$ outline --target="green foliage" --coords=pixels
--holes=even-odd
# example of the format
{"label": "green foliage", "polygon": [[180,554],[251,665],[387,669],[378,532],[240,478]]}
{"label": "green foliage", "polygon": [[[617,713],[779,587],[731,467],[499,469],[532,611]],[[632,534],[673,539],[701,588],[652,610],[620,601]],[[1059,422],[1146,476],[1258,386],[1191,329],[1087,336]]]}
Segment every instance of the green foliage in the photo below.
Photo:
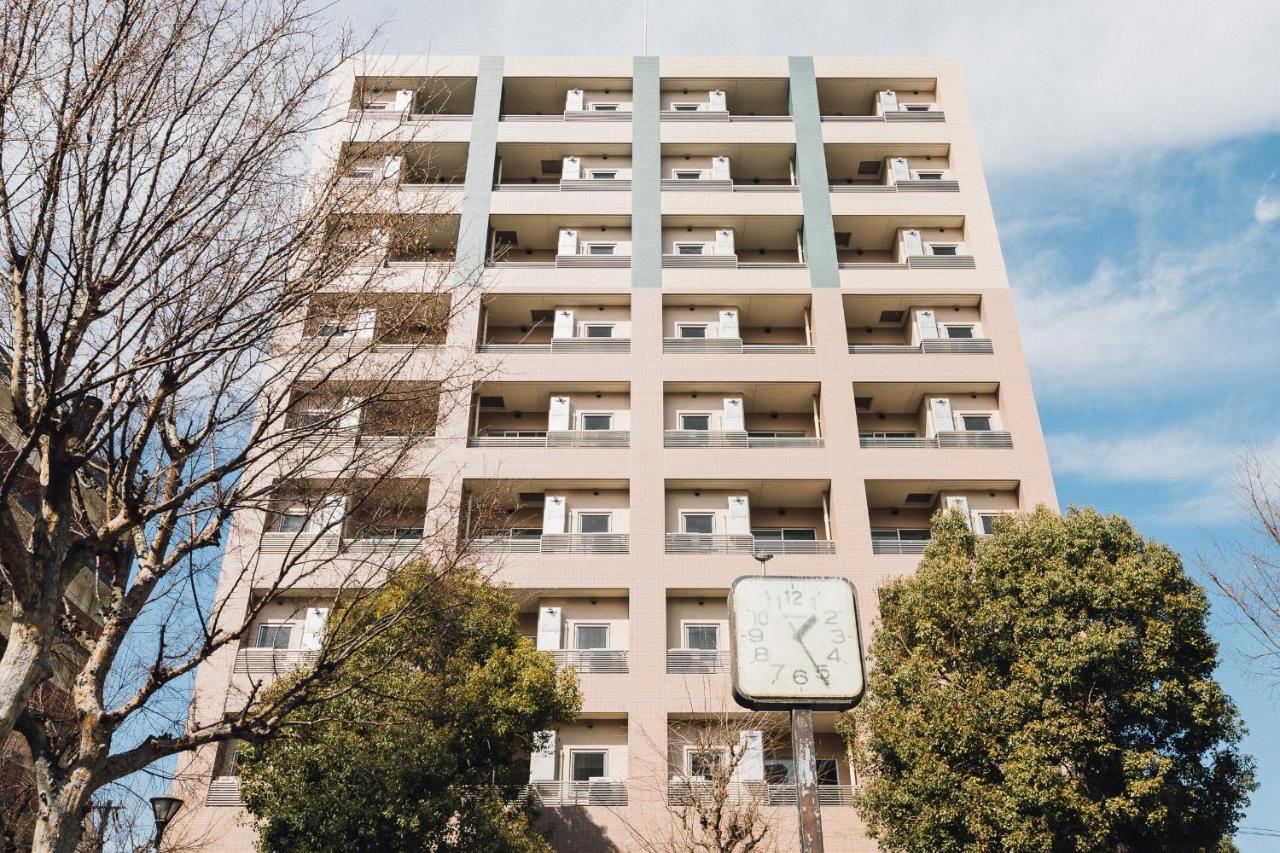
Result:
{"label": "green foliage", "polygon": [[258,821],[262,851],[467,851],[473,853],[540,853],[551,848],[530,829],[530,810],[504,802],[527,778],[527,765],[513,759],[535,747],[535,733],[575,717],[581,700],[572,672],[557,671],[549,654],[537,651],[517,630],[516,607],[509,593],[467,573],[437,580],[422,566],[404,571],[375,596],[329,621],[336,626],[332,643],[361,636],[372,623],[404,609],[425,583],[432,585],[423,605],[409,604],[407,615],[352,655],[334,675],[336,698],[294,713],[281,737],[242,747],[238,764],[245,804]]}
{"label": "green foliage", "polygon": [[1217,650],[1206,629],[1207,599],[1169,548],[1143,539],[1120,517],[1073,509],[1063,518],[1043,508],[1001,521],[990,539],[976,542],[958,511],[935,518],[934,538],[915,575],[887,585],[880,593],[880,624],[871,643],[868,691],[861,707],[840,721],[865,781],[859,808],[884,849],[899,851],[1214,851],[1231,849],[1228,839],[1254,786],[1251,760],[1237,749],[1243,730],[1236,708],[1213,676]]}

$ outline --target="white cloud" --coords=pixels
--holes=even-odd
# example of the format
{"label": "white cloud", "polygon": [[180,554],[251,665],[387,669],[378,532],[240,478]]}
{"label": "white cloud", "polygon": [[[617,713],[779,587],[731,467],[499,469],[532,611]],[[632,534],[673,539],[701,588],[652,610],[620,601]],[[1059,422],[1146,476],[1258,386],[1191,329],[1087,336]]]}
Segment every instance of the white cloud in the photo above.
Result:
{"label": "white cloud", "polygon": [[1043,256],[1013,271],[1018,312],[1028,355],[1041,395],[1063,396],[1085,391],[1095,395],[1141,392],[1152,393],[1177,387],[1185,389],[1194,380],[1223,375],[1239,383],[1249,372],[1269,371],[1280,358],[1280,339],[1273,333],[1280,316],[1280,303],[1271,289],[1249,284],[1273,262],[1274,251],[1265,232],[1255,228],[1235,238],[1190,249],[1162,248],[1124,268],[1106,259],[1100,262],[1089,279],[1081,283],[1064,282],[1054,269],[1054,256]]}
{"label": "white cloud", "polygon": [[1257,222],[1261,224],[1266,224],[1280,218],[1280,197],[1276,197],[1264,195],[1258,198],[1255,204],[1254,215]]}

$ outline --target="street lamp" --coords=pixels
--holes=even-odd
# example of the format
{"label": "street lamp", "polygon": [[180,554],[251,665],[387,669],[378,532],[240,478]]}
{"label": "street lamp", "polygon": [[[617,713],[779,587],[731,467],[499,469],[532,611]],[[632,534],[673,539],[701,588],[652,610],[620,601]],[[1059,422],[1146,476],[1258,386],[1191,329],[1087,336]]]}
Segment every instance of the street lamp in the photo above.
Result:
{"label": "street lamp", "polygon": [[183,805],[184,801],[180,798],[165,796],[157,796],[150,799],[153,810],[155,825],[154,845],[158,849],[164,832],[167,826]]}
{"label": "street lamp", "polygon": [[760,551],[754,551],[752,555],[755,560],[759,563],[761,576],[766,576],[766,563],[771,560],[773,556],[772,554]]}

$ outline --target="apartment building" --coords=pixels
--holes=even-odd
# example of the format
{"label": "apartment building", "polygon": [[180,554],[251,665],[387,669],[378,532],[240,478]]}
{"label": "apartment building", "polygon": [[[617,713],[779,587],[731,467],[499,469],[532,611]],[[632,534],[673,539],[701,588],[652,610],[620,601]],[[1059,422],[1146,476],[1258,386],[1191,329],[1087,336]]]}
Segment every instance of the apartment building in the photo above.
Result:
{"label": "apartment building", "polygon": [[[521,598],[524,632],[580,676],[585,703],[580,720],[553,733],[548,750],[528,757],[530,779],[560,850],[633,850],[628,829],[661,824],[667,781],[701,759],[679,734],[692,722],[734,707],[729,692],[726,595],[733,578],[757,571],[753,552],[770,553],[772,574],[843,575],[854,582],[869,633],[880,583],[914,570],[938,508],[960,507],[982,535],[999,514],[1057,503],[959,69],[954,62],[832,58],[366,57],[334,80],[334,94],[350,101],[349,127],[334,129],[330,146],[397,135],[408,151],[389,158],[367,148],[367,173],[397,176],[405,193],[425,184],[457,196],[457,212],[428,256],[397,258],[406,267],[450,259],[460,275],[482,269],[484,298],[454,319],[438,347],[473,355],[495,369],[435,425],[435,464],[449,468],[458,528]],[[260,628],[198,673],[196,714],[219,714],[218,699],[281,655],[303,659],[323,631],[324,614],[299,589],[275,603]],[[874,850],[849,800],[857,782],[827,714],[815,715],[827,851]],[[239,807],[231,749],[209,756],[191,820],[218,850],[249,850],[253,840]],[[742,781],[767,786],[783,842],[796,832],[790,750],[786,745],[759,750],[741,769]],[[409,548],[425,525],[409,511],[386,547]],[[447,95],[424,108],[419,94],[426,80],[447,80]],[[497,526],[472,510],[480,504],[501,509]]]}

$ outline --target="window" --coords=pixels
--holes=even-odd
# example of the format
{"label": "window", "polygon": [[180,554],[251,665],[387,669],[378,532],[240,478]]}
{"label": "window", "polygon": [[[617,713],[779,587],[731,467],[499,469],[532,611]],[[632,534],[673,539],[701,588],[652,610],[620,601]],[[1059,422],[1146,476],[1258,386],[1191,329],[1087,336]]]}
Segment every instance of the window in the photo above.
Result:
{"label": "window", "polygon": [[931,530],[927,528],[921,529],[872,529],[872,541],[890,541],[919,542],[928,541],[931,537]]}
{"label": "window", "polygon": [[570,754],[571,780],[575,782],[585,782],[605,776],[607,753],[603,750],[572,750]]}
{"label": "window", "polygon": [[941,180],[943,176],[942,172],[916,172],[916,180]]}
{"label": "window", "polygon": [[683,414],[679,414],[680,430],[699,431],[708,431],[710,426],[710,414]]}
{"label": "window", "polygon": [[883,167],[883,161],[879,160],[866,160],[858,162],[857,173],[860,176],[876,176],[880,174]]}
{"label": "window", "polygon": [[614,325],[584,325],[585,337],[590,338],[613,338]]}
{"label": "window", "polygon": [[749,430],[747,434],[749,438],[778,438],[787,439],[804,438],[805,434],[801,431],[763,431]]}
{"label": "window", "polygon": [[931,109],[930,105],[924,104],[910,104],[908,105],[903,105],[904,111],[917,112],[923,112],[928,111]]}
{"label": "window", "polygon": [[810,528],[761,528],[752,530],[752,537],[759,540],[776,541],[817,541],[816,529]]}
{"label": "window", "polygon": [[293,625],[286,623],[260,625],[258,629],[256,646],[260,648],[283,649],[289,649]]}
{"label": "window", "polygon": [[598,256],[611,256],[616,254],[617,245],[612,243],[595,243],[588,246],[588,254]]}
{"label": "window", "polygon": [[592,111],[598,111],[615,112],[619,110],[619,105],[616,103],[592,103],[589,108]]}
{"label": "window", "polygon": [[709,750],[696,750],[690,749],[686,754],[686,766],[690,777],[708,779],[712,779],[716,777],[718,769],[723,767],[727,762],[726,750],[715,749]]}
{"label": "window", "polygon": [[584,414],[581,415],[581,430],[592,431],[611,430],[613,414]]}
{"label": "window", "polygon": [[682,170],[678,169],[674,171],[674,177],[678,180],[700,180],[704,173],[700,170]]}
{"label": "window", "polygon": [[681,520],[683,533],[694,534],[710,534],[714,532],[714,513],[682,513]]}
{"label": "window", "polygon": [[914,431],[867,431],[865,432],[859,431],[859,438],[876,439],[913,439],[918,437]]}
{"label": "window", "polygon": [[611,515],[608,513],[582,513],[578,515],[579,521],[579,532],[588,534],[597,533],[606,533],[610,532]]}
{"label": "window", "polygon": [[518,527],[509,529],[509,537],[516,539],[540,539],[542,534],[542,529],[539,527]]}
{"label": "window", "polygon": [[970,339],[974,338],[974,326],[968,325],[950,325],[945,327],[946,337],[953,339]]}
{"label": "window", "polygon": [[718,650],[719,626],[714,624],[689,624],[684,627],[686,649],[707,650]]}
{"label": "window", "polygon": [[486,432],[486,434],[510,438],[541,438],[546,436],[546,430],[502,430],[495,432]]}
{"label": "window", "polygon": [[276,532],[287,533],[297,533],[306,530],[309,518],[309,514],[305,507],[295,506],[286,509],[279,514],[276,520],[275,528]]}
{"label": "window", "polygon": [[996,521],[1000,514],[998,513],[986,513],[984,514],[978,514],[977,518],[979,529],[979,534],[985,536],[989,536],[993,534]]}
{"label": "window", "polygon": [[764,761],[764,771],[765,781],[770,784],[779,785],[792,783],[794,778],[794,760],[774,758]]}
{"label": "window", "polygon": [[936,256],[956,256],[958,253],[958,247],[955,245],[947,245],[931,244],[930,249],[931,253]]}
{"label": "window", "polygon": [[609,627],[605,625],[576,625],[574,629],[575,648],[581,650],[608,649],[609,645],[608,639]]}
{"label": "window", "polygon": [[682,255],[699,256],[705,254],[705,244],[699,243],[676,243],[675,247],[677,255]]}
{"label": "window", "polygon": [[838,785],[838,767],[836,759],[830,758],[816,758],[817,782],[820,785]]}
{"label": "window", "polygon": [[992,419],[990,415],[961,415],[964,431],[990,431],[992,427]]}
{"label": "window", "polygon": [[681,324],[677,326],[677,337],[685,339],[701,339],[709,337],[707,333],[708,329],[707,325],[697,325]]}
{"label": "window", "polygon": [[590,178],[597,180],[611,180],[616,179],[618,174],[616,170],[590,170]]}
{"label": "window", "polygon": [[563,160],[540,160],[540,166],[541,174],[549,176],[561,176],[563,172]]}
{"label": "window", "polygon": [[696,103],[672,103],[670,108],[674,111],[685,112],[692,112],[700,110],[700,105]]}

